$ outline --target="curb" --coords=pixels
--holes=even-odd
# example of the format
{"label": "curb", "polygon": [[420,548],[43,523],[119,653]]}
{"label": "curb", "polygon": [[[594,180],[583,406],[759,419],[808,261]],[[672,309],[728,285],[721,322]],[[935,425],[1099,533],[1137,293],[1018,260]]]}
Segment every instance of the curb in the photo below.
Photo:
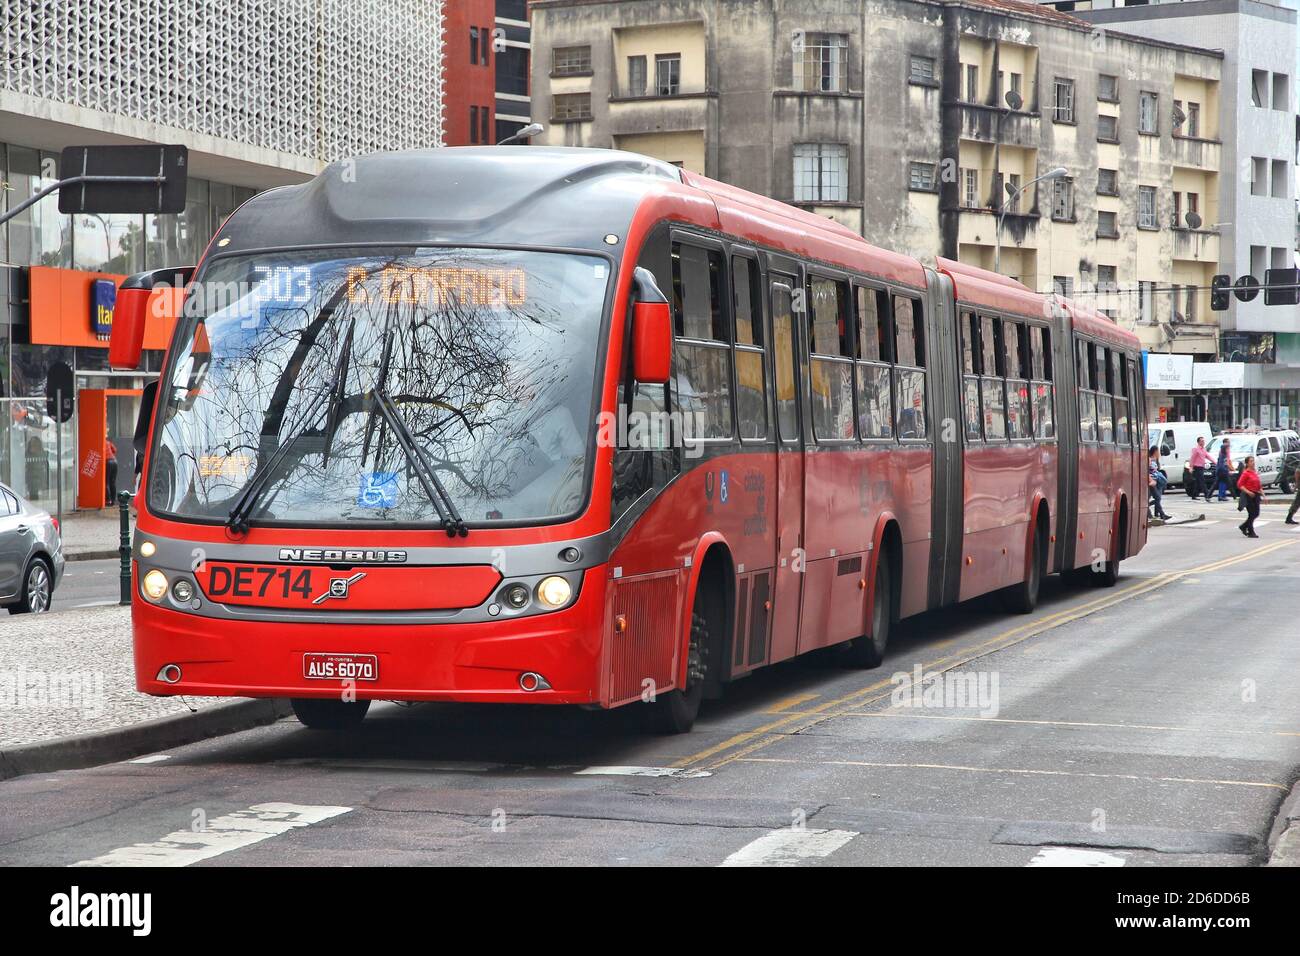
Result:
{"label": "curb", "polygon": [[1172,520],[1152,519],[1148,522],[1150,527],[1157,527],[1174,526],[1205,521],[1206,517],[1203,513],[1191,518]]}
{"label": "curb", "polygon": [[116,547],[110,550],[90,550],[74,553],[68,553],[65,548],[64,559],[67,561],[103,560],[120,557],[119,551]]}
{"label": "curb", "polygon": [[0,749],[0,781],[28,774],[85,768],[119,761],[269,724],[291,713],[288,701],[281,699],[255,699],[219,704],[196,713],[165,716],[118,728]]}
{"label": "curb", "polygon": [[1266,866],[1300,867],[1300,781],[1297,781],[1281,804],[1270,833],[1268,842],[1270,853]]}

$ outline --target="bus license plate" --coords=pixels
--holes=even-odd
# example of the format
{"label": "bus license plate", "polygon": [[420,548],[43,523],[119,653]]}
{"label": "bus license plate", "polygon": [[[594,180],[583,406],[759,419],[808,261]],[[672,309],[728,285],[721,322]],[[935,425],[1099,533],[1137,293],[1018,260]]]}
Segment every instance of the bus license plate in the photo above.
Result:
{"label": "bus license plate", "polygon": [[304,679],[378,681],[378,663],[376,655],[324,653],[304,653],[303,658]]}

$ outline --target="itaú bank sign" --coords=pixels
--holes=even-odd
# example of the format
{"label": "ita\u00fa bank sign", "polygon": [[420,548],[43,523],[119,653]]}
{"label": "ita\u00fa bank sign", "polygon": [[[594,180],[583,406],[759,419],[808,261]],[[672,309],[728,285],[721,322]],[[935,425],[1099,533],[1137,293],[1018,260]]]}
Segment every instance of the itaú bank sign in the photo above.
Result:
{"label": "ita\u00fa bank sign", "polygon": [[[108,349],[117,289],[126,276],[43,266],[32,266],[27,269],[28,281],[28,318],[31,345],[71,346]],[[143,345],[145,350],[162,350],[167,347],[175,322],[176,307],[170,303],[159,311],[157,320],[147,322]]]}

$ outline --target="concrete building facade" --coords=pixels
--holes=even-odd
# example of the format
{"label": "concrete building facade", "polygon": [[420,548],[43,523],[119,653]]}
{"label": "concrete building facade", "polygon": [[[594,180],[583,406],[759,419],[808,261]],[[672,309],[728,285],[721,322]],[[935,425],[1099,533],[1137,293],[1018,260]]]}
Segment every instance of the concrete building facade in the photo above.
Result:
{"label": "concrete building facade", "polygon": [[[1211,44],[1222,49],[1224,58],[1218,125],[1223,144],[1218,217],[1222,220],[1218,271],[1236,278],[1250,274],[1263,283],[1267,269],[1294,267],[1297,219],[1295,195],[1297,15],[1293,8],[1257,0],[1191,0],[1127,5],[1123,0],[1082,0],[1052,4],[1056,9],[1069,8],[1104,31],[1121,31],[1170,42]],[[1232,299],[1230,310],[1216,314],[1220,324],[1219,358],[1243,364],[1240,387],[1228,390],[1188,388],[1185,393],[1171,394],[1166,405],[1187,418],[1209,412],[1212,421],[1237,422],[1249,419],[1268,425],[1294,424],[1300,411],[1300,306],[1265,305],[1262,295],[1248,304]]]}
{"label": "concrete building facade", "polygon": [[[1095,303],[1153,347],[1214,354],[1217,331],[1206,290],[1219,260],[1220,184],[1224,161],[1218,123],[1223,54],[1172,42],[1102,31],[1074,16],[1021,0],[656,0],[544,0],[534,3],[534,101],[538,117],[549,117],[548,143],[633,149],[835,218],[876,243],[928,259],[940,254],[1000,270],[1043,292],[1054,288]],[[579,76],[561,75],[553,64],[585,56],[591,68]],[[1062,179],[1033,181],[1059,165],[1067,171]]]}
{"label": "concrete building facade", "polygon": [[[175,215],[63,215],[51,195],[0,227],[0,482],[52,509],[61,487],[64,507],[98,507],[107,495],[102,468],[109,438],[117,449],[122,488],[133,486],[131,440],[141,387],[160,367],[166,328],[149,332],[144,374],[111,372],[107,364],[107,336],[91,292],[97,279],[112,285],[133,271],[194,263],[225,216],[256,190],[305,180],[336,159],[377,150],[441,145],[443,122],[443,0],[271,0],[253,6],[233,0],[171,0],[161,20],[158,5],[140,0],[81,0],[77,4],[0,0],[0,178],[4,185],[0,208],[6,211],[59,178],[59,152],[69,144],[182,143],[189,151],[186,211]],[[43,398],[49,371],[62,364],[74,372],[74,416],[57,426]]]}

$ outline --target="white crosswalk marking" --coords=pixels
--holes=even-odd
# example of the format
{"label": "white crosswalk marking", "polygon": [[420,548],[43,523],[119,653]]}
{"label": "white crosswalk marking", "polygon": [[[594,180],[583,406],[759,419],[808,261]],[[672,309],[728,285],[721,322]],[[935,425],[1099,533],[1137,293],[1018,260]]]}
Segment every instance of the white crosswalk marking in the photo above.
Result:
{"label": "white crosswalk marking", "polygon": [[1125,865],[1125,859],[1119,856],[1102,852],[1068,847],[1043,847],[1026,866],[1049,867],[1121,867]]}
{"label": "white crosswalk marking", "polygon": [[195,831],[182,830],[173,832],[152,843],[143,843],[116,849],[98,857],[72,864],[81,867],[118,867],[141,866],[182,867],[229,852],[351,811],[351,807],[329,806],[305,806],[283,803],[265,803],[212,819],[203,830]]}
{"label": "white crosswalk marking", "polygon": [[637,766],[591,766],[574,772],[578,775],[602,775],[694,778],[711,776],[711,771],[695,770],[689,770],[681,768]]}
{"label": "white crosswalk marking", "polygon": [[749,866],[796,866],[810,859],[824,858],[846,844],[859,834],[855,831],[783,828],[770,832],[748,844],[726,858],[720,865],[726,867]]}

